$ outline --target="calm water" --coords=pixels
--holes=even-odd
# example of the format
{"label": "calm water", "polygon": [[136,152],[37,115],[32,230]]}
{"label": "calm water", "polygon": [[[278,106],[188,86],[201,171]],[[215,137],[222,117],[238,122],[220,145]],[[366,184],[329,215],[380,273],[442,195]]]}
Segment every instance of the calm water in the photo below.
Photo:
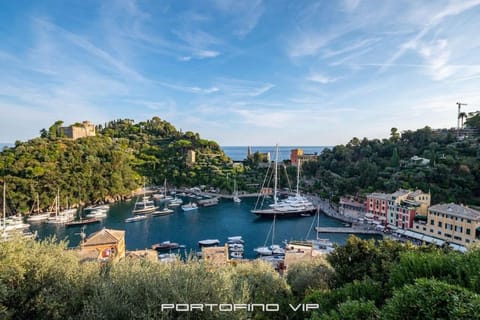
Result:
{"label": "calm water", "polygon": [[[299,148],[304,150],[304,153],[311,154],[316,153],[320,154],[325,147],[321,146],[283,146],[279,148],[279,160],[290,160],[290,153],[291,149],[297,149]],[[248,146],[224,146],[220,148],[222,148],[226,155],[228,155],[232,160],[236,161],[240,161],[244,160],[247,156]],[[274,161],[275,146],[251,146],[252,153],[258,152],[263,153],[270,152],[271,158]]]}
{"label": "calm water", "polygon": [[[187,251],[198,250],[198,241],[204,239],[219,239],[223,245],[228,236],[234,236],[241,235],[245,241],[245,257],[252,259],[255,255],[253,248],[264,245],[267,234],[272,224],[272,220],[260,219],[250,212],[254,204],[254,198],[248,199],[244,198],[241,204],[235,204],[230,200],[222,199],[218,206],[201,208],[192,212],[183,212],[179,207],[172,215],[155,217],[151,216],[146,220],[132,223],[125,223],[124,219],[131,216],[131,211],[134,203],[132,201],[120,203],[111,206],[108,217],[98,224],[87,225],[86,230],[87,235],[99,230],[104,227],[114,229],[126,230],[126,244],[127,250],[150,248],[152,244],[168,240],[186,245]],[[304,239],[315,217],[303,217],[301,218],[277,219],[275,229],[275,243],[280,244],[283,240],[298,239]],[[44,223],[31,224],[33,230],[37,230],[41,239],[50,235],[55,234],[58,239],[68,239],[70,248],[78,245],[80,241],[80,227],[65,228],[64,226]],[[342,227],[343,223],[320,214],[320,225]],[[328,238],[335,242],[340,244],[344,243],[348,235],[342,234],[323,234],[320,238]],[[315,238],[313,230],[309,238]],[[271,244],[271,239],[267,242]]]}

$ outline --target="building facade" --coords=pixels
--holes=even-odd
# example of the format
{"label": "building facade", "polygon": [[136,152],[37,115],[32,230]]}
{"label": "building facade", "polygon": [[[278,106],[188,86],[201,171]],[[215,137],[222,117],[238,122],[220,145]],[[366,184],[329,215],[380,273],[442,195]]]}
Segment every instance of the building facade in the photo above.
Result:
{"label": "building facade", "polygon": [[377,221],[381,221],[381,222],[386,224],[388,211],[389,201],[391,198],[391,194],[381,193],[371,193],[366,196],[367,200],[366,201],[366,212],[365,217],[368,219],[372,219]]}
{"label": "building facade", "polygon": [[95,126],[94,124],[88,121],[84,121],[80,124],[77,124],[71,125],[67,127],[61,127],[60,129],[64,136],[64,137],[72,139],[76,139],[85,137],[94,136],[96,135]]}
{"label": "building facade", "polygon": [[428,208],[430,205],[430,194],[425,193],[421,190],[417,190],[413,192],[408,190],[403,190],[401,189],[391,195],[391,199],[389,201],[387,223],[400,229],[409,229],[413,227],[414,218],[417,214],[426,215]]}
{"label": "building facade", "polygon": [[413,228],[414,231],[418,231],[430,236],[438,238],[448,242],[465,246],[471,244],[478,242],[480,238],[480,211],[461,205],[451,203],[449,204],[440,204],[434,205],[429,208],[426,222],[415,222]]}
{"label": "building facade", "polygon": [[103,228],[102,230],[94,233],[86,239],[80,244],[80,256],[83,257],[92,258],[102,262],[111,261],[117,261],[125,257],[125,231],[121,230],[116,230]]}
{"label": "building facade", "polygon": [[290,159],[291,165],[296,166],[298,165],[298,161],[301,160],[302,162],[309,161],[314,161],[318,160],[318,155],[317,153],[311,154],[306,154],[303,149],[297,148],[299,149],[291,149],[290,155]]}

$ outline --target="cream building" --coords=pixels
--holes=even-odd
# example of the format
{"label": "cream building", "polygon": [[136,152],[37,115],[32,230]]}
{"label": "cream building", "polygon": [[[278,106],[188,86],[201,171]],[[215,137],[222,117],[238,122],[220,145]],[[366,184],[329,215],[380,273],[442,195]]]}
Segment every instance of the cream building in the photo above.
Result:
{"label": "cream building", "polygon": [[478,242],[480,238],[480,211],[461,205],[451,203],[449,204],[440,204],[431,206],[428,211],[427,221],[423,223],[419,222],[415,222],[413,228],[414,231],[418,231],[427,235],[434,237],[453,243],[461,245],[467,245]]}

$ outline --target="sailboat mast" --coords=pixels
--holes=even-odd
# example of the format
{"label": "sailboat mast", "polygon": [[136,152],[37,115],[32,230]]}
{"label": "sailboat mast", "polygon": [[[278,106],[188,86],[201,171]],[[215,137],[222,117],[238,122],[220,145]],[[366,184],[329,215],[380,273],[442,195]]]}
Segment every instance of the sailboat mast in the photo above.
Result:
{"label": "sailboat mast", "polygon": [[274,177],[274,204],[277,204],[277,192],[278,168],[278,143],[276,146],[275,156],[275,160]]}
{"label": "sailboat mast", "polygon": [[299,196],[299,187],[300,171],[300,159],[298,159],[297,164],[297,180],[296,191],[296,195]]}
{"label": "sailboat mast", "polygon": [[5,234],[6,224],[5,220],[6,218],[6,184],[5,179],[4,177],[3,190],[3,230]]}
{"label": "sailboat mast", "polygon": [[275,215],[274,213],[274,217],[272,227],[272,245],[274,244],[275,228],[276,213]]}
{"label": "sailboat mast", "polygon": [[59,189],[57,189],[56,204],[55,210],[55,214],[56,218],[58,217],[59,209],[59,202],[60,198],[59,193]]}

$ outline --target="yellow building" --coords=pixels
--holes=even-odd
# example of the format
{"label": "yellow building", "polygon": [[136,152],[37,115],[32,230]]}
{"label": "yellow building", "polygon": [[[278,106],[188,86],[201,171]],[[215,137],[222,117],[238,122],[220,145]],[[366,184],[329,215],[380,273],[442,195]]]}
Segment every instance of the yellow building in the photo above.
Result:
{"label": "yellow building", "polygon": [[228,246],[226,245],[224,246],[219,246],[221,247],[216,246],[212,247],[202,247],[202,256],[204,260],[215,265],[216,266],[222,266],[227,265],[228,261],[229,261],[228,256]]}
{"label": "yellow building", "polygon": [[466,206],[451,203],[449,204],[440,204],[432,206],[429,208],[426,222],[415,222],[413,228],[414,231],[418,231],[424,234],[444,240],[453,243],[461,245],[467,245],[478,242],[480,239],[480,211],[475,210]]}
{"label": "yellow building", "polygon": [[104,262],[109,261],[117,261],[125,257],[125,231],[121,230],[116,230],[103,228],[103,229],[91,235],[80,244],[80,256],[82,260],[93,259]]}

